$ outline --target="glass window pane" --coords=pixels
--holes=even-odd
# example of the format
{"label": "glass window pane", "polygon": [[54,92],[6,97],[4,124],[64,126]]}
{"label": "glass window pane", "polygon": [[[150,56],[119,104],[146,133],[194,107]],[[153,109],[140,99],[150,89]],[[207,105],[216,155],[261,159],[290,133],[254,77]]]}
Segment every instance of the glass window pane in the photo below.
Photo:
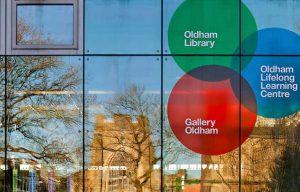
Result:
{"label": "glass window pane", "polygon": [[109,191],[123,191],[127,192],[136,191],[160,191],[160,154],[161,150],[160,145],[160,108],[160,62],[159,58],[153,57],[89,57],[86,63],[86,90],[85,107],[87,112],[86,121],[88,125],[86,127],[87,132],[86,143],[87,143],[85,164],[87,168],[85,175],[86,179],[85,184],[85,191],[100,191],[106,188]]}
{"label": "glass window pane", "polygon": [[17,5],[17,45],[74,45],[74,14],[73,5]]}
{"label": "glass window pane", "polygon": [[[195,56],[175,56],[164,58],[164,107],[164,113],[165,119],[164,126],[163,139],[164,186],[169,191],[184,187],[184,190],[199,191],[238,191],[239,187],[239,147],[241,143],[245,141],[250,134],[255,123],[256,115],[250,110],[248,104],[241,103],[247,107],[242,108],[242,112],[249,116],[248,120],[242,123],[243,127],[241,130],[239,118],[241,101],[240,96],[240,82],[244,82],[241,78],[239,72],[239,57]],[[218,64],[231,59],[231,65],[224,65]],[[249,85],[244,85],[246,91],[250,94]],[[181,61],[187,65],[178,65],[175,61]],[[253,95],[249,99],[254,99]],[[193,66],[189,66],[192,62]]]}
{"label": "glass window pane", "polygon": [[[299,45],[300,39],[300,25],[299,27],[300,15],[299,11],[300,5],[300,1],[286,0],[265,0],[257,1],[247,0],[243,0],[243,2],[250,12],[255,20],[257,30],[252,33],[248,33],[248,36],[245,36],[242,42],[243,54],[270,54],[274,55],[278,54],[285,55],[289,55],[300,54],[300,49]],[[242,21],[242,31],[247,31],[249,24],[244,18]],[[242,14],[245,15],[244,10],[242,10]]]}
{"label": "glass window pane", "polygon": [[[299,163],[300,157],[300,130],[299,132],[300,115],[299,111],[300,107],[300,94],[298,88],[300,81],[299,77],[300,73],[300,57],[296,56],[292,57],[272,56],[256,56],[252,57],[243,57],[242,60],[244,67],[242,74],[254,91],[257,103],[257,119],[255,127],[250,137],[242,146],[242,191],[297,191],[300,186],[298,181],[293,179],[299,177],[300,173]],[[242,114],[241,119],[242,122],[248,121],[249,117],[245,114]]]}
{"label": "glass window pane", "polygon": [[[239,31],[240,27],[239,20],[239,9],[240,5],[238,0],[227,0],[229,1],[215,0],[187,1],[181,0],[171,0],[167,1],[164,1],[164,30],[164,53],[173,54],[239,54]],[[255,23],[251,17],[249,24]],[[252,30],[256,30],[251,28],[250,28]]]}
{"label": "glass window pane", "polygon": [[83,163],[82,156],[83,151],[82,98],[82,57],[59,57],[53,56],[37,57],[25,57],[8,57],[7,63],[8,69],[8,86],[7,90],[8,100],[8,104],[7,113],[8,117],[7,138],[8,144],[7,148],[8,180],[7,191],[21,191],[25,190],[40,191],[67,191],[67,189],[82,189],[82,167]]}
{"label": "glass window pane", "polygon": [[[168,109],[165,107],[164,110],[163,135],[163,164],[164,168],[163,173],[164,181],[163,185],[165,191],[175,191],[181,189],[182,179],[182,176],[187,177],[183,179],[185,182],[186,179],[193,180],[193,185],[186,184],[184,189],[194,188],[195,191],[200,191],[201,162],[201,155],[190,150],[183,145],[177,138],[170,126],[167,113]],[[169,97],[173,87],[180,78],[184,73],[176,64],[171,57],[165,57],[163,65],[164,65],[164,79],[163,83],[164,91],[164,106],[168,106]],[[182,113],[182,111],[178,111],[178,115]]]}
{"label": "glass window pane", "polygon": [[85,31],[86,53],[97,54],[151,54],[160,53],[160,7],[160,0],[132,0],[128,1],[120,0],[114,0],[110,1],[102,0],[86,0],[86,26]]}

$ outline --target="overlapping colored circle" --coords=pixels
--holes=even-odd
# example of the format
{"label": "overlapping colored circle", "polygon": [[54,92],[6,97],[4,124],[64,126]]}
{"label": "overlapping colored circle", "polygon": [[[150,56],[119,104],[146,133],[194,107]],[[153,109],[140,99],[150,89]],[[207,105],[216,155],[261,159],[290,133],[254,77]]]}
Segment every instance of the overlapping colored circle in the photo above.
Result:
{"label": "overlapping colored circle", "polygon": [[[242,53],[245,54],[250,55],[254,54],[269,55],[299,55],[300,53],[300,38],[299,34],[296,33],[286,29],[278,28],[266,28],[254,32],[242,41]],[[253,52],[253,45],[255,41],[255,52]]]}
{"label": "overlapping colored circle", "polygon": [[[225,153],[235,149],[248,138],[252,131],[256,121],[256,104],[255,97],[250,87],[244,79],[243,88],[248,93],[242,97],[248,102],[240,108],[239,92],[240,94],[240,75],[235,71],[225,67],[214,65],[210,65],[197,68],[184,75],[175,85],[170,95],[167,109],[169,121],[173,131],[176,136],[181,143],[191,150],[198,153],[209,155],[217,155]],[[241,130],[240,127],[240,113],[248,119],[241,122]]]}
{"label": "overlapping colored circle", "polygon": [[[254,92],[257,99],[258,109],[258,115],[271,118],[278,118],[285,117],[294,113],[300,109],[300,94],[298,88],[300,81],[300,57],[288,56],[289,55],[300,54],[300,35],[285,29],[275,28],[269,28],[257,31],[258,41],[256,52],[258,54],[276,54],[285,55],[287,56],[278,56],[274,57],[266,56],[250,56],[242,58],[245,65],[243,68],[241,75],[248,81]],[[247,50],[247,46],[253,41],[251,35],[243,42],[242,46]]]}
{"label": "overlapping colored circle", "polygon": [[[222,0],[185,0],[178,8],[173,15],[169,25],[168,36],[169,47],[172,54],[238,54],[237,49],[240,43],[240,22],[239,1],[235,0],[230,0],[226,1]],[[257,31],[257,27],[254,18],[248,8],[243,3],[241,11],[244,25],[241,36],[242,40]],[[187,63],[183,57],[176,57],[175,60],[178,65],[186,72],[197,67],[210,64],[211,58],[207,57],[203,58],[195,58]],[[225,57],[223,58],[215,58],[215,64],[223,66],[229,66],[231,63],[231,57]],[[255,50],[255,40],[249,48],[248,46],[248,50],[252,49],[252,54]],[[238,72],[238,64],[236,69]],[[251,37],[255,38],[254,35]]]}
{"label": "overlapping colored circle", "polygon": [[[294,56],[300,53],[300,35],[288,30],[279,28],[269,28],[257,30],[254,18],[248,8],[243,3],[241,9],[243,26],[241,32],[243,42],[239,42],[239,5],[238,1],[230,0],[225,2],[221,0],[186,0],[177,9],[170,22],[168,36],[170,50],[172,54],[204,54],[200,57],[187,57],[173,56],[176,62],[186,74],[178,80],[169,97],[168,106],[168,117],[171,128],[180,142],[188,148],[200,154],[213,155],[219,155],[233,150],[239,146],[249,137],[255,124],[257,115],[270,118],[283,118],[300,110],[300,93],[298,89],[300,72],[300,57]],[[239,50],[243,56],[237,57],[219,57],[207,56],[207,54],[239,54]],[[237,58],[242,58],[241,63]]]}

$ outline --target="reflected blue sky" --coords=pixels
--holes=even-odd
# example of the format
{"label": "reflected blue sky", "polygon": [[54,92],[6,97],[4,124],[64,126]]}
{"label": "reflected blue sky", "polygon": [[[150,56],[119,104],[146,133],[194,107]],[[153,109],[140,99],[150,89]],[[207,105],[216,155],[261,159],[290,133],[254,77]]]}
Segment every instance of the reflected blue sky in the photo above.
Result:
{"label": "reflected blue sky", "polygon": [[260,1],[252,0],[243,0],[243,3],[249,8],[253,15],[256,21],[259,30],[260,29],[275,27],[284,28],[300,34],[300,11],[299,13],[300,5],[300,1],[296,0],[280,0],[276,1],[272,0],[258,0]]}
{"label": "reflected blue sky", "polygon": [[172,0],[170,1],[164,1],[164,14],[163,19],[164,17],[163,29],[163,33],[164,49],[164,53],[170,53],[168,42],[168,31],[169,23],[173,15],[176,10],[184,1],[185,0]]}
{"label": "reflected blue sky", "polygon": [[[159,57],[121,57],[88,57],[89,60],[86,63],[85,77],[86,85],[85,87],[88,94],[99,94],[102,100],[106,100],[114,94],[122,92],[131,85],[134,84],[144,86],[146,90],[152,93],[160,94],[161,84],[161,62]],[[182,69],[177,65],[172,57],[164,57],[164,72],[163,76],[164,90],[165,95],[164,102],[168,100],[169,93],[178,80],[184,73]]]}
{"label": "reflected blue sky", "polygon": [[160,96],[160,81],[161,83],[160,76],[161,67],[159,58],[155,57],[89,57],[86,62],[85,69],[85,89],[87,97],[91,97],[96,96],[96,100],[97,104],[93,106],[89,106],[93,113],[104,113],[102,106],[101,108],[102,103],[113,98],[115,94],[119,94],[123,92],[127,89],[134,84],[139,86],[144,87],[146,93],[153,94]]}
{"label": "reflected blue sky", "polygon": [[87,53],[132,53],[136,54],[140,53],[147,54],[155,54],[160,48],[160,0],[86,0],[86,14],[85,19],[86,23],[85,36],[86,47]]}
{"label": "reflected blue sky", "polygon": [[158,57],[89,57],[89,61],[86,62],[86,90],[91,91],[99,90],[117,93],[123,91],[131,85],[134,84],[145,86],[146,90],[156,91],[160,92],[160,61]]}

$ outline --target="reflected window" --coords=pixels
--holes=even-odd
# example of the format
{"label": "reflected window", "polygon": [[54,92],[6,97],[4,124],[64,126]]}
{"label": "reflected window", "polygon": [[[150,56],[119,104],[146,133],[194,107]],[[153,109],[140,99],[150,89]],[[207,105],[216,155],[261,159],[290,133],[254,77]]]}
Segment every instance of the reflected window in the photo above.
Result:
{"label": "reflected window", "polygon": [[83,0],[46,0],[42,1],[38,0],[23,0],[19,1],[15,0],[9,2],[9,8],[11,8],[12,14],[8,16],[8,28],[8,37],[9,41],[7,42],[8,54],[20,55],[61,54],[66,54],[70,55],[75,54],[82,54],[82,7]]}
{"label": "reflected window", "polygon": [[[73,15],[74,9],[72,5],[17,5],[17,29],[16,33],[17,37],[16,40],[17,45],[73,45],[74,41],[74,37],[73,28],[74,20]],[[60,19],[62,15],[64,15],[64,19]]]}

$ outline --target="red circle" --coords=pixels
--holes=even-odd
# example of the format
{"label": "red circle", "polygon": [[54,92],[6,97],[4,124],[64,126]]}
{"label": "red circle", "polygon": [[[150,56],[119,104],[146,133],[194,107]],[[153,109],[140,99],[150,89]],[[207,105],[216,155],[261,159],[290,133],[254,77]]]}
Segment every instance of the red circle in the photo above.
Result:
{"label": "red circle", "polygon": [[[232,87],[232,83],[229,79],[211,82],[198,79],[186,74],[177,82],[170,95],[167,108],[169,123],[174,133],[180,142],[192,151],[206,155],[218,155],[226,153],[233,150],[241,145],[250,135],[254,127],[256,120],[256,113],[241,105]],[[196,130],[196,132],[191,132],[191,130]],[[241,130],[239,128],[241,124]]]}

